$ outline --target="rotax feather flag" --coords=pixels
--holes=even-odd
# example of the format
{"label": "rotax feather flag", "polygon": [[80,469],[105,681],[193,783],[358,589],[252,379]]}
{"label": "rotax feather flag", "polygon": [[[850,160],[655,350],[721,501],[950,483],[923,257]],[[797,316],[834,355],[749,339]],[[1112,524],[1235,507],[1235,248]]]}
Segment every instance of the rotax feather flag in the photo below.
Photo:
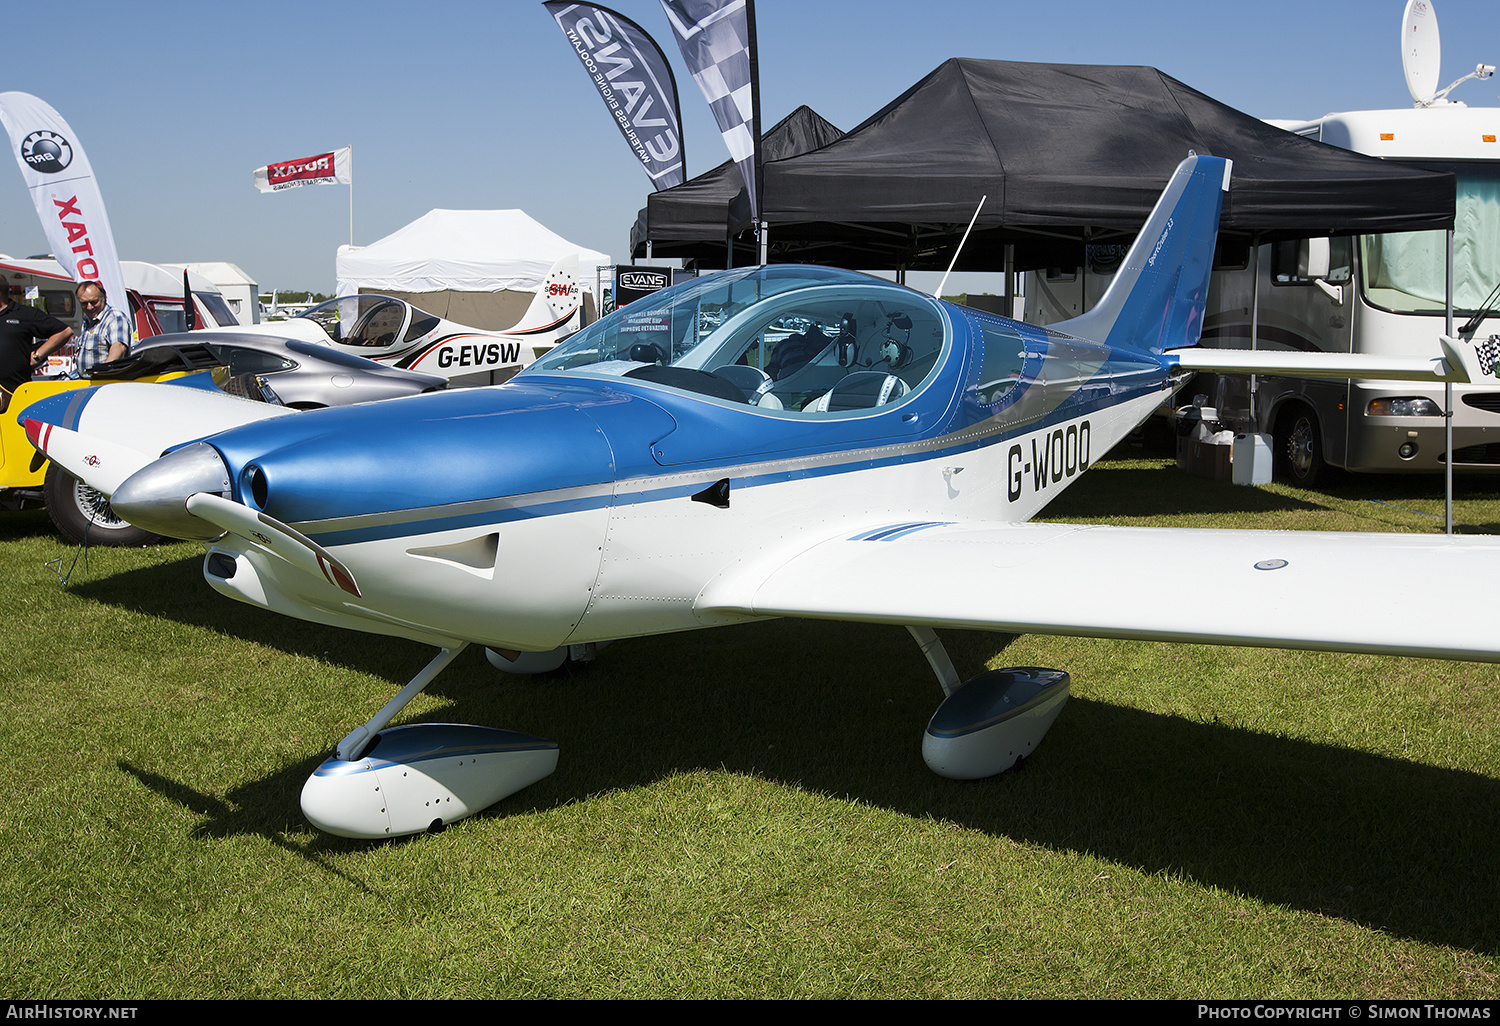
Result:
{"label": "rotax feather flag", "polygon": [[599,5],[550,0],[544,4],[578,56],[624,138],[657,190],[679,185],[686,179],[677,87],[667,59],[653,39],[635,22]]}
{"label": "rotax feather flag", "polygon": [[345,148],[304,158],[274,163],[254,170],[254,183],[261,192],[274,192],[307,185],[330,184],[352,185],[352,147]]}
{"label": "rotax feather flag", "polygon": [[103,285],[109,303],[128,317],[130,312],[111,229],[100,193],[84,150],[70,126],[51,106],[33,95],[21,92],[0,92],[0,115],[40,219],[49,248],[63,269],[76,281],[97,280]]}

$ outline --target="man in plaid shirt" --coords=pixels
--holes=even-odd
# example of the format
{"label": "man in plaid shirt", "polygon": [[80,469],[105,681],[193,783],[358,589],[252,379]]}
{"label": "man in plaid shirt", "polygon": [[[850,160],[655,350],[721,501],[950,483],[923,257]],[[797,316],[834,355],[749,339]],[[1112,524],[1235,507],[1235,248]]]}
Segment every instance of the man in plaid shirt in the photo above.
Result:
{"label": "man in plaid shirt", "polygon": [[125,315],[106,303],[106,292],[98,281],[85,281],[78,286],[76,292],[85,316],[80,337],[77,343],[74,377],[83,377],[98,364],[118,359],[128,354],[132,335],[129,320]]}

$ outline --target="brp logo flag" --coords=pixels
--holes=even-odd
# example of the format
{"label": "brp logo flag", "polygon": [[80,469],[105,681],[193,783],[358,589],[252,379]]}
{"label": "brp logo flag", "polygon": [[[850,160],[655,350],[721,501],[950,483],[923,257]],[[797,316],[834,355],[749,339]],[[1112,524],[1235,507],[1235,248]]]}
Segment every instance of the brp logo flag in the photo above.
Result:
{"label": "brp logo flag", "polygon": [[8,133],[12,149],[43,226],[48,245],[62,267],[76,281],[95,279],[103,283],[110,304],[129,317],[129,306],[109,222],[88,158],[70,126],[52,107],[35,96],[20,92],[0,92],[0,120]]}

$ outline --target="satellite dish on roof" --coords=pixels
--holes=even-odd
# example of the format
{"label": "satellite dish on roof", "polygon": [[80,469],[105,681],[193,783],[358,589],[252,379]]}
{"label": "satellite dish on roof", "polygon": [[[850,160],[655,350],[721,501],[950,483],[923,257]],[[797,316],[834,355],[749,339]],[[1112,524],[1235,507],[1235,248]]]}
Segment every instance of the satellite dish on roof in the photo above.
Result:
{"label": "satellite dish on roof", "polygon": [[1425,106],[1431,103],[1437,91],[1440,72],[1441,50],[1437,18],[1431,0],[1407,0],[1402,20],[1402,61],[1407,87],[1416,105]]}

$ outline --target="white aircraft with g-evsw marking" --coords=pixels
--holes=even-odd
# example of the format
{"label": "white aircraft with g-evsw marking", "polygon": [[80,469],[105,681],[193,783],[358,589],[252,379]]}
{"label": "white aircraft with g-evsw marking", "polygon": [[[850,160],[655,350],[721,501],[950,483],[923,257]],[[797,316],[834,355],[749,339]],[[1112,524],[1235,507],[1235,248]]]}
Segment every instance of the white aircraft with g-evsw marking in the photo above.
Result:
{"label": "white aircraft with g-evsw marking", "polygon": [[[1464,378],[1467,354],[1436,342],[1431,360],[1195,351],[1229,162],[1195,155],[1178,167],[1106,296],[1090,314],[1047,330],[959,307],[874,278],[820,267],[781,265],[734,269],[657,292],[578,333],[506,384],[295,414],[198,390],[124,383],[35,403],[24,412],[29,437],[48,456],[112,498],[115,511],[145,529],[205,543],[204,579],[224,595],[313,622],[412,639],[442,650],[383,710],[347,736],[305,785],[302,808],[317,826],[343,835],[378,837],[442,827],[551,772],[558,749],[545,739],[477,726],[388,723],[467,643],[485,645],[494,664],[515,672],[541,672],[619,639],[789,615],[906,625],[948,694],[928,725],[922,751],[933,770],[958,779],[995,775],[1031,753],[1067,698],[1066,673],[1025,666],[961,679],[932,629],[951,627],[1500,660],[1484,603],[1393,606],[1348,569],[1365,560],[1423,580],[1434,594],[1488,590],[1500,572],[1500,539],[1026,524],[1029,518],[1156,409],[1192,368],[1250,372],[1294,360],[1299,374]],[[1181,603],[1164,568],[1190,564],[1242,599],[1231,618],[1202,603]]]}
{"label": "white aircraft with g-evsw marking", "polygon": [[399,367],[447,377],[453,387],[496,384],[508,379],[581,325],[582,290],[578,282],[578,255],[571,254],[556,261],[537,289],[520,321],[500,332],[462,325],[417,308],[404,299],[376,294],[347,295],[319,304],[292,319],[229,327],[223,330],[290,337],[339,349],[350,354]]}

